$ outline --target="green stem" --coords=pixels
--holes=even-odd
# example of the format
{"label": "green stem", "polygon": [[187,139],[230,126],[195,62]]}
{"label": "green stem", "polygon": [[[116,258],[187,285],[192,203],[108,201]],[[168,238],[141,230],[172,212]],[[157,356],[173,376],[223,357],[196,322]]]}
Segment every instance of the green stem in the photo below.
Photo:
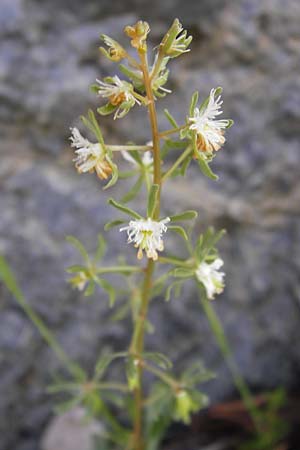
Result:
{"label": "green stem", "polygon": [[167,178],[171,176],[172,174],[176,169],[189,155],[192,151],[192,147],[190,146],[187,147],[187,148],[178,158],[168,171],[165,172],[162,177],[162,182],[165,182]]}
{"label": "green stem", "polygon": [[185,125],[179,126],[181,127],[176,127],[169,130],[164,131],[159,134],[160,138],[163,138],[175,133],[176,133],[183,129],[187,127],[186,123]]}
{"label": "green stem", "polygon": [[231,373],[235,384],[248,411],[251,417],[257,432],[259,433],[261,429],[260,415],[253,399],[251,393],[240,372],[232,353],[229,342],[226,336],[222,325],[211,303],[202,295],[199,289],[199,294],[200,300],[216,340]]}
{"label": "green stem", "polygon": [[97,274],[113,273],[117,273],[119,272],[124,273],[128,273],[141,272],[142,269],[140,267],[134,266],[112,266],[110,267],[100,268],[96,270]]}
{"label": "green stem", "polygon": [[106,148],[112,151],[152,151],[153,149],[153,147],[148,145],[106,145]]}
{"label": "green stem", "polygon": [[[147,57],[144,52],[139,52],[141,63],[141,67],[143,74],[145,88],[148,101],[148,109],[152,134],[153,150],[153,184],[159,185],[159,190],[157,200],[157,205],[153,215],[153,220],[158,220],[160,213],[161,170],[160,142],[155,104],[155,100],[153,95],[148,67]],[[130,351],[140,357],[144,347],[144,341],[145,325],[152,288],[152,278],[154,270],[154,261],[149,259],[145,271],[144,281],[143,284],[140,309],[135,323],[135,327],[131,344]],[[143,407],[142,377],[144,369],[140,366],[138,370],[139,381],[138,386],[134,391],[135,405],[135,412],[133,436],[133,450],[143,450],[144,446],[142,431]]]}

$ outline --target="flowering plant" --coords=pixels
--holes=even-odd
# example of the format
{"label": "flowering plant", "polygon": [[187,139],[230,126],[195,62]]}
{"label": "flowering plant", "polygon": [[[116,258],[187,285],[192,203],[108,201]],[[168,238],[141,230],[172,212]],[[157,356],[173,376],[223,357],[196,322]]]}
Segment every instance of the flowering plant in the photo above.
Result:
{"label": "flowering plant", "polygon": [[[191,162],[195,161],[203,175],[214,180],[218,178],[211,168],[211,163],[225,142],[225,131],[234,123],[228,119],[221,119],[222,110],[221,87],[213,88],[198,106],[198,92],[193,94],[185,123],[179,125],[168,110],[163,111],[172,128],[163,131],[159,129],[156,110],[157,99],[172,92],[167,88],[169,61],[188,52],[192,39],[176,18],[157,48],[153,61],[149,62],[147,52],[147,37],[151,29],[146,22],[140,21],[124,30],[137,56],[133,57],[123,46],[108,36],[101,35],[106,47],[100,49],[103,55],[113,62],[122,62],[119,66],[120,72],[128,79],[122,80],[116,75],[97,81],[90,89],[106,102],[96,110],[100,116],[112,114],[115,121],[124,118],[134,106],[148,110],[152,140],[144,145],[111,145],[105,142],[100,126],[93,111],[82,117],[83,126],[94,136],[92,142],[76,128],[71,129],[71,146],[74,150],[74,165],[80,174],[96,173],[100,180],[105,180],[105,189],[111,188],[119,179],[129,176],[137,178],[131,189],[118,201],[112,198],[107,202],[123,216],[106,224],[105,230],[118,228],[123,238],[137,249],[137,258],[145,264],[130,265],[123,262],[113,266],[101,265],[106,246],[104,238],[99,234],[95,256],[91,258],[82,243],[71,235],[67,239],[79,252],[83,261],[69,268],[70,284],[89,297],[98,285],[108,295],[110,307],[114,307],[119,293],[106,278],[106,274],[117,273],[124,277],[130,289],[127,303],[116,312],[121,319],[130,312],[133,324],[132,337],[128,347],[117,353],[101,355],[96,364],[92,379],[64,353],[40,319],[25,302],[4,260],[0,259],[0,274],[17,299],[74,378],[71,382],[58,383],[52,387],[53,392],[70,391],[74,396],[68,406],[81,403],[93,414],[101,415],[105,426],[101,440],[101,449],[152,450],[157,449],[166,429],[173,419],[189,423],[193,413],[207,405],[208,399],[197,387],[213,375],[200,364],[195,364],[178,377],[173,374],[171,361],[165,354],[145,350],[145,333],[151,326],[147,317],[151,298],[164,293],[166,300],[179,293],[184,281],[192,278],[198,286],[201,303],[235,380],[236,384],[258,430],[259,428],[256,409],[249,392],[233,360],[221,324],[212,307],[210,301],[223,292],[225,273],[220,270],[224,263],[215,248],[224,231],[216,233],[211,227],[192,242],[191,226],[188,233],[181,223],[195,221],[198,212],[192,210],[184,211],[161,218],[161,199],[164,185],[169,179],[185,175]],[[163,251],[171,232],[177,233],[186,244],[186,257],[175,256]],[[124,377],[120,380],[106,380],[107,369],[115,360],[124,360]],[[127,206],[140,192],[145,184],[147,198],[145,211],[139,212]],[[120,172],[115,156],[118,151],[132,168],[128,173]],[[145,388],[144,372],[151,372],[156,382]],[[129,417],[117,419],[114,412],[121,407],[129,413]],[[163,161],[169,152],[175,155],[168,167]],[[168,268],[158,276],[154,273],[157,264]]]}
{"label": "flowering plant", "polygon": [[[119,43],[107,36],[102,37],[109,50],[102,48],[101,52],[113,62],[127,61],[127,65],[121,64],[120,69],[128,80],[121,80],[117,75],[100,80],[91,89],[107,102],[96,110],[101,115],[113,114],[115,120],[123,118],[132,108],[138,106],[148,109],[151,131],[151,142],[145,145],[112,146],[105,142],[97,120],[92,110],[82,121],[94,135],[98,143],[93,143],[83,136],[77,128],[72,128],[71,146],[75,148],[75,165],[79,173],[96,172],[101,181],[112,177],[105,188],[112,186],[118,181],[119,171],[114,159],[114,153],[120,151],[126,161],[134,167],[133,176],[138,175],[137,181],[131,190],[119,201],[110,198],[109,204],[130,218],[129,223],[125,223],[124,216],[105,225],[106,230],[122,225],[119,230],[127,233],[127,242],[138,249],[137,260],[147,259],[146,267],[135,266],[95,267],[90,262],[82,243],[74,238],[69,238],[88,263],[88,267],[76,266],[70,268],[72,285],[90,295],[96,284],[108,292],[112,306],[116,297],[114,288],[101,276],[109,271],[120,273],[127,277],[141,275],[138,299],[131,294],[134,330],[129,350],[101,358],[97,365],[95,375],[97,382],[102,378],[104,370],[115,358],[125,358],[127,385],[112,383],[106,387],[133,394],[133,429],[122,428],[122,443],[125,448],[135,450],[156,448],[166,428],[173,419],[189,423],[192,413],[207,405],[207,397],[199,392],[195,385],[212,375],[201,366],[195,367],[177,379],[171,372],[171,363],[165,355],[146,352],[144,348],[144,334],[148,325],[147,314],[151,298],[164,291],[167,299],[171,297],[174,286],[178,290],[186,279],[193,278],[200,287],[205,303],[222,292],[224,287],[224,273],[219,271],[223,263],[214,246],[223,233],[216,233],[211,229],[199,237],[193,250],[189,235],[180,223],[194,220],[197,216],[197,211],[184,211],[170,217],[160,218],[162,188],[168,179],[184,175],[193,159],[197,162],[203,174],[213,179],[217,178],[209,165],[225,141],[224,131],[232,125],[232,121],[218,118],[222,113],[221,88],[211,89],[209,96],[198,106],[198,93],[193,94],[187,120],[180,126],[166,109],[165,114],[172,128],[165,131],[159,131],[156,110],[157,99],[170,93],[166,85],[169,73],[167,66],[170,60],[190,51],[189,47],[192,38],[176,19],[162,40],[152,63],[148,63],[147,48],[147,38],[150,28],[146,22],[140,21],[124,30],[137,54],[136,60]],[[177,232],[187,244],[187,257],[183,259],[163,253],[169,232]],[[142,214],[128,207],[127,203],[138,194],[144,183],[148,192],[147,209]],[[143,372],[148,370],[158,378],[147,398],[144,397]],[[180,153],[166,170],[162,158],[167,152],[176,150]],[[120,437],[108,419],[108,429],[113,449]],[[155,263],[165,264],[170,268],[161,276],[155,279]],[[157,425],[157,416],[163,423]],[[160,147],[163,140],[167,145]],[[159,406],[163,401],[164,407]]]}

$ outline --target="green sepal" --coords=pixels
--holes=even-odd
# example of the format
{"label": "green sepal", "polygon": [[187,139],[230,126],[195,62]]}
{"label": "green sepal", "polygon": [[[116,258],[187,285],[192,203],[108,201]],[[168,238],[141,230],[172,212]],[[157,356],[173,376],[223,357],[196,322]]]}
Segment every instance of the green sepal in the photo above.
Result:
{"label": "green sepal", "polygon": [[228,121],[228,123],[226,127],[226,129],[227,129],[231,128],[234,124],[234,121],[231,119],[226,120]]}
{"label": "green sepal", "polygon": [[105,224],[104,229],[105,231],[109,231],[111,229],[115,227],[123,224],[127,222],[125,220],[117,219],[118,220],[114,220],[109,222]]}
{"label": "green sepal", "polygon": [[169,217],[171,222],[183,221],[196,219],[198,215],[198,214],[196,211],[192,210],[189,210],[185,211],[176,215],[170,216]]}
{"label": "green sepal", "polygon": [[143,352],[141,356],[146,360],[148,360],[165,370],[170,370],[173,366],[173,364],[169,358],[163,354],[158,352]]}
{"label": "green sepal", "polygon": [[110,180],[103,188],[103,190],[105,190],[115,185],[118,179],[119,174],[117,165],[113,163],[112,159],[111,158],[107,152],[106,157],[106,159],[110,165],[112,169],[112,175]]}
{"label": "green sepal", "polygon": [[89,263],[90,261],[89,255],[88,254],[84,246],[76,237],[70,235],[66,237],[66,239],[67,241],[76,248],[81,255],[85,262]]}
{"label": "green sepal", "polygon": [[117,209],[130,216],[138,220],[142,219],[142,216],[137,213],[133,210],[120,203],[116,202],[114,199],[110,198],[108,201],[108,205],[109,204]]}
{"label": "green sepal", "polygon": [[213,180],[218,180],[219,177],[215,174],[214,174],[206,160],[198,153],[198,156],[197,161],[200,169],[203,174],[209,178]]}
{"label": "green sepal", "polygon": [[176,37],[181,30],[181,26],[180,22],[178,18],[175,18],[171,26],[165,35],[160,45],[164,53],[167,53],[176,38]]}
{"label": "green sepal", "polygon": [[148,197],[147,216],[148,218],[152,218],[154,213],[157,206],[159,193],[160,188],[158,184],[153,184],[151,187],[151,189]]}
{"label": "green sepal", "polygon": [[112,103],[107,103],[106,105],[97,108],[97,111],[100,115],[105,116],[113,113],[117,108],[118,107],[111,104]]}
{"label": "green sepal", "polygon": [[176,225],[168,225],[168,229],[175,232],[180,235],[183,239],[187,241],[188,239],[188,237],[185,230],[180,226]]}
{"label": "green sepal", "polygon": [[199,95],[198,91],[195,91],[192,96],[190,105],[189,110],[189,115],[192,117],[194,115],[194,111],[198,101]]}
{"label": "green sepal", "polygon": [[143,184],[143,176],[141,175],[137,180],[136,182],[128,192],[122,197],[121,201],[122,203],[126,203],[134,199],[140,190]]}
{"label": "green sepal", "polygon": [[171,125],[175,128],[179,128],[179,126],[176,121],[175,119],[168,110],[169,109],[164,109],[164,113],[166,117],[169,121]]}

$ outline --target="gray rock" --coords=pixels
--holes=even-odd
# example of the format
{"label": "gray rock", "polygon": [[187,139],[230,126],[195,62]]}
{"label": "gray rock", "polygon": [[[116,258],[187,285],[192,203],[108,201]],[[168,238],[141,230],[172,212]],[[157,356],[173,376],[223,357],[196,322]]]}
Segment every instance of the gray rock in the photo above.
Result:
{"label": "gray rock", "polygon": [[[158,106],[162,127],[168,127],[161,110],[167,106],[179,121],[185,118],[191,94],[197,89],[203,97],[214,86],[221,85],[224,89],[224,117],[233,117],[236,125],[227,133],[227,142],[212,165],[221,178],[217,184],[205,179],[193,164],[188,179],[172,182],[165,189],[164,216],[187,207],[200,211],[196,231],[200,232],[209,224],[229,230],[219,247],[226,266],[226,291],[213,305],[221,318],[242,373],[256,392],[283,385],[289,388],[297,388],[300,357],[298,342],[300,315],[300,253],[299,120],[300,116],[299,39],[300,6],[296,0],[186,1],[103,1],[3,0],[0,7],[0,114],[1,154],[0,177],[0,250],[10,262],[29,302],[51,328],[70,356],[78,361],[90,372],[102,349],[125,349],[129,340],[129,326],[110,322],[106,296],[99,290],[92,299],[85,299],[67,284],[64,269],[78,260],[77,254],[65,241],[65,235],[73,234],[81,238],[91,252],[95,246],[95,237],[114,213],[105,203],[109,195],[119,199],[124,188],[122,183],[107,194],[100,190],[101,183],[93,176],[77,176],[71,162],[72,154],[67,140],[70,126],[79,124],[78,116],[99,103],[87,90],[95,78],[113,73],[114,67],[98,55],[99,33],[106,33],[121,40],[124,26],[142,18],[152,21],[152,46],[156,45],[173,17],[178,16],[195,37],[191,52],[172,64],[170,84],[174,94],[163,99]],[[0,431],[1,435],[0,450],[39,450],[39,437],[50,417],[54,400],[44,392],[54,374],[61,370],[60,364],[2,284],[0,290]],[[193,283],[188,283],[181,297],[169,303],[154,301],[149,314],[157,333],[147,337],[147,345],[169,353],[180,369],[196,358],[202,358],[208,368],[217,370],[218,378],[202,387],[215,402],[234,395],[234,386],[197,300]],[[122,121],[100,119],[106,139],[114,144],[133,139],[140,144],[150,139],[150,129],[145,125],[147,116],[136,109]],[[125,246],[125,236],[116,231],[107,233],[109,244],[107,263],[114,261],[119,252],[125,251],[129,260],[135,261],[134,249]],[[173,252],[184,251],[179,240],[169,237],[166,248]],[[143,202],[140,198],[134,205],[143,212]]]}

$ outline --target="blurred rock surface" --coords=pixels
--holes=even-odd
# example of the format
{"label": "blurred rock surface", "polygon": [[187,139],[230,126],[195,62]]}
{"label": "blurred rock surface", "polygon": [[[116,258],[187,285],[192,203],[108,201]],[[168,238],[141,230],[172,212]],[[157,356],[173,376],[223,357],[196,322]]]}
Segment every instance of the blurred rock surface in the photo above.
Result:
{"label": "blurred rock surface", "polygon": [[[2,0],[0,7],[0,121],[1,149],[0,182],[0,250],[10,261],[30,303],[54,331],[70,355],[90,369],[103,347],[122,349],[128,338],[128,329],[120,324],[108,322],[107,302],[101,293],[88,301],[66,286],[64,269],[78,257],[64,240],[65,235],[73,234],[82,239],[90,250],[94,249],[96,235],[113,213],[106,205],[107,194],[120,199],[122,186],[104,194],[96,177],[76,175],[71,163],[72,156],[67,139],[70,125],[78,124],[78,116],[97,103],[87,90],[95,78],[110,74],[114,67],[98,55],[99,35],[105,33],[121,39],[123,26],[140,18],[151,21],[153,46],[157,45],[163,33],[174,17],[178,16],[195,37],[191,52],[172,64],[170,84],[175,93],[161,102],[160,117],[166,127],[161,111],[167,106],[179,120],[185,117],[190,95],[197,89],[205,96],[212,87],[220,85],[224,87],[224,117],[233,117],[236,125],[228,132],[226,145],[215,160],[214,169],[221,176],[218,183],[208,182],[193,166],[188,179],[170,183],[163,206],[165,215],[185,207],[199,210],[198,232],[210,224],[228,229],[228,235],[219,246],[226,265],[226,292],[214,304],[221,318],[244,376],[255,390],[271,389],[281,383],[290,388],[297,387],[300,361],[299,333],[300,315],[300,176],[300,79],[299,70],[300,48],[300,6],[297,0],[252,0],[152,1]],[[58,370],[59,365],[36,331],[2,286],[0,286],[0,450],[39,450],[38,438],[51,413],[51,398],[44,393],[50,374]],[[196,294],[192,286],[187,286],[183,297],[169,303],[153,302],[151,318],[158,332],[148,339],[153,347],[170,353],[172,358],[182,364],[199,357],[218,374],[217,379],[204,386],[213,402],[234,395],[232,381],[195,299]],[[112,144],[134,138],[140,144],[150,139],[145,115],[136,110],[122,121],[102,120],[105,135]],[[108,261],[113,260],[121,248],[133,255],[133,249],[125,246],[124,236],[113,230],[108,233],[109,245]],[[173,249],[176,241],[172,239],[168,247]]]}

